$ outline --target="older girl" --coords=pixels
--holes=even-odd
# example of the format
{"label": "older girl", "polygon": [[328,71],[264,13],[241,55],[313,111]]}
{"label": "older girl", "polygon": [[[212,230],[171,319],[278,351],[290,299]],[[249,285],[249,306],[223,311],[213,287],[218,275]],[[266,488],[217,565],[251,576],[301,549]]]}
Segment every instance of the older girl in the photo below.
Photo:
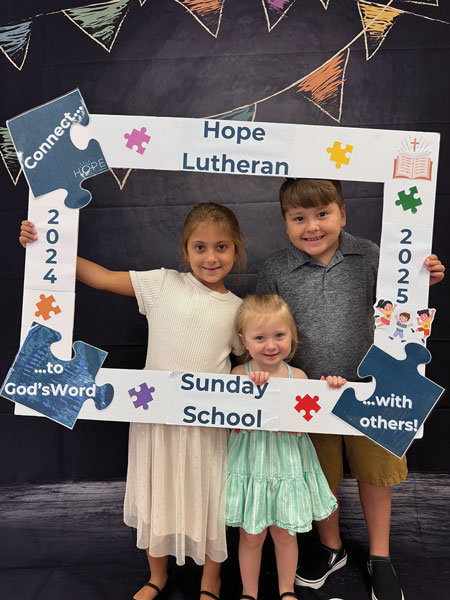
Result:
{"label": "older girl", "polygon": [[[124,512],[125,523],[137,529],[137,546],[146,550],[151,574],[150,579],[134,596],[134,600],[153,600],[166,585],[168,555],[174,555],[178,564],[184,564],[186,556],[192,557],[197,564],[204,564],[199,600],[218,599],[220,587],[220,566],[227,556],[224,517],[220,510],[227,442],[226,429],[137,423],[130,425],[129,457]],[[235,319],[241,300],[226,289],[224,280],[236,261],[244,261],[244,243],[237,219],[230,209],[213,202],[194,206],[185,220],[181,237],[181,251],[190,268],[189,272],[161,269],[139,272],[114,272],[81,258],[77,260],[77,279],[95,288],[136,297],[140,312],[147,317],[149,333],[146,369],[222,373],[230,373],[230,351],[241,355],[243,350],[235,329]],[[24,221],[22,225],[20,241],[23,245],[37,238],[32,222]]]}

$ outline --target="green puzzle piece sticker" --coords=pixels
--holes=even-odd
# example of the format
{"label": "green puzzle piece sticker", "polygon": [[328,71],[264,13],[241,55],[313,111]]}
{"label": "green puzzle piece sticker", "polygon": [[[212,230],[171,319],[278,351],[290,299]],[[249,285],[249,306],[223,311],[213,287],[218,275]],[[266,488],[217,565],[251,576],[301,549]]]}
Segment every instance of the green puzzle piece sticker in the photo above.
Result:
{"label": "green puzzle piece sticker", "polygon": [[418,196],[418,190],[416,186],[412,186],[414,187],[409,188],[409,194],[407,194],[405,189],[397,193],[399,198],[395,203],[398,206],[402,206],[404,211],[409,210],[413,213],[417,213],[417,207],[423,204],[420,197],[415,197],[416,193]]}

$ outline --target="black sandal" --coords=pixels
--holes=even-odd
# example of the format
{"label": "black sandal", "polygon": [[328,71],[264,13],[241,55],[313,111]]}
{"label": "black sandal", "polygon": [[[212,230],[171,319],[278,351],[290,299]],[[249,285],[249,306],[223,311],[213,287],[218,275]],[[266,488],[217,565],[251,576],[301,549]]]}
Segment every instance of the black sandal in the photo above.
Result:
{"label": "black sandal", "polygon": [[280,600],[286,597],[292,597],[297,599],[298,600],[298,597],[296,593],[294,592],[284,592],[284,593],[280,595]]}
{"label": "black sandal", "polygon": [[[155,599],[161,594],[162,590],[157,586],[156,585],[149,582],[147,582],[142,586],[144,587],[146,586],[154,589],[157,591],[157,595],[154,597]],[[134,596],[133,599],[131,600],[134,600]]]}
{"label": "black sandal", "polygon": [[200,597],[203,593],[203,595],[206,595],[215,600],[219,600],[219,597],[212,593],[208,591],[200,591]]}
{"label": "black sandal", "polygon": [[239,599],[240,600],[255,600],[257,599],[252,596],[248,595],[241,595]]}

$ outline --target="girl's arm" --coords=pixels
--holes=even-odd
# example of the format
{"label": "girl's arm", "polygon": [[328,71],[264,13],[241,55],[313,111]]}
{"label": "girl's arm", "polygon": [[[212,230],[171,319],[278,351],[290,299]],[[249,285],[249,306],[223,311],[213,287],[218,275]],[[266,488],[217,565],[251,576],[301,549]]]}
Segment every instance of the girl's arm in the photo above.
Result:
{"label": "girl's arm", "polygon": [[[128,271],[112,271],[85,259],[77,257],[76,276],[78,280],[93,288],[104,290],[123,295],[131,296],[135,295],[130,276]],[[25,248],[27,243],[31,243],[38,239],[37,233],[32,222],[28,221],[22,221],[19,239],[21,245]]]}
{"label": "girl's arm", "polygon": [[19,240],[20,244],[25,248],[27,243],[32,242],[38,239],[36,231],[32,222],[25,220],[21,222],[21,226]]}
{"label": "girl's arm", "polygon": [[81,257],[77,257],[76,276],[78,280],[87,285],[94,288],[128,296],[135,296],[134,290],[131,281],[130,275],[128,271],[112,271]]}

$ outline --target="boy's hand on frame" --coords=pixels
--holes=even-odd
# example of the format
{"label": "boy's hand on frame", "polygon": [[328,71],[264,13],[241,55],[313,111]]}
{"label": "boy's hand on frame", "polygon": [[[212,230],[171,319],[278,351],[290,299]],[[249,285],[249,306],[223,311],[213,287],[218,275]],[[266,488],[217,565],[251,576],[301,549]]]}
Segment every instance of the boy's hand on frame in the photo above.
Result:
{"label": "boy's hand on frame", "polygon": [[21,227],[20,231],[19,240],[20,244],[25,248],[27,243],[33,242],[38,239],[37,233],[33,223],[27,220],[21,221]]}
{"label": "boy's hand on frame", "polygon": [[429,284],[430,286],[441,281],[444,277],[445,267],[438,258],[435,254],[430,254],[426,259],[424,263],[430,274],[430,280]]}

